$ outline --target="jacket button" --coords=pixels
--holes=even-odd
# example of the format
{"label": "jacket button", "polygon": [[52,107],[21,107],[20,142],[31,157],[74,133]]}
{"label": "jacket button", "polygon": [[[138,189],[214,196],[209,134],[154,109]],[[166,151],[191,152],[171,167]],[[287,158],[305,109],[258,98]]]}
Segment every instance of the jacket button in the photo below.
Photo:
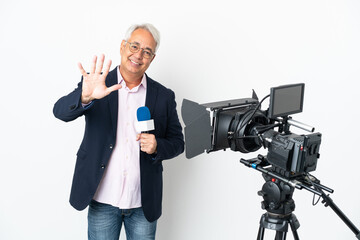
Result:
{"label": "jacket button", "polygon": [[109,148],[112,149],[113,148],[113,144],[110,144]]}
{"label": "jacket button", "polygon": [[76,107],[76,105],[71,105],[70,108],[70,110],[74,110]]}
{"label": "jacket button", "polygon": [[101,166],[101,169],[104,169],[105,167],[105,165],[103,163]]}

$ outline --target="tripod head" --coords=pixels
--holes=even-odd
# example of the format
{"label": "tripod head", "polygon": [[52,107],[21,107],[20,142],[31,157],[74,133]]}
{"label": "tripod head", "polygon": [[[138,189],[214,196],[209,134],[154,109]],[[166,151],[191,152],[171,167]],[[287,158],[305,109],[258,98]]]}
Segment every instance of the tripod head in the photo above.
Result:
{"label": "tripod head", "polygon": [[280,215],[288,215],[292,213],[295,209],[295,203],[292,198],[294,190],[290,185],[279,180],[269,176],[263,173],[263,177],[266,181],[261,189],[258,193],[258,195],[263,197],[263,200],[261,204],[262,209],[266,210],[269,213]]}

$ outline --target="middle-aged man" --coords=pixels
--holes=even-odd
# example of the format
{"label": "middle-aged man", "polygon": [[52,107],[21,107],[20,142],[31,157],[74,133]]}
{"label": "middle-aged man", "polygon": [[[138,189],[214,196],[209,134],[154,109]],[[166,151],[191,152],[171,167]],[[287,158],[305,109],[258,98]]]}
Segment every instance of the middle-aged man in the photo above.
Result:
{"label": "middle-aged man", "polygon": [[[148,77],[145,73],[155,56],[156,51],[159,46],[159,33],[153,25],[147,24],[130,26],[120,48],[121,64],[110,72],[111,60],[104,65],[104,55],[100,56],[98,61],[95,55],[88,74],[79,62],[79,68],[83,77],[77,88],[69,94],[61,98],[55,103],[53,111],[55,116],[64,121],[71,121],[84,114],[86,123],[84,136],[78,151],[70,198],[71,205],[78,210],[82,210],[89,206],[88,217],[88,239],[102,239],[106,240],[119,239],[120,232],[123,222],[128,240],[155,239],[156,225],[157,219],[161,216],[162,198],[162,160],[173,158],[184,151],[184,143],[181,125],[178,118],[174,92]],[[137,120],[137,109],[144,105],[148,107],[155,125],[155,130],[145,133],[138,133],[133,125]]]}

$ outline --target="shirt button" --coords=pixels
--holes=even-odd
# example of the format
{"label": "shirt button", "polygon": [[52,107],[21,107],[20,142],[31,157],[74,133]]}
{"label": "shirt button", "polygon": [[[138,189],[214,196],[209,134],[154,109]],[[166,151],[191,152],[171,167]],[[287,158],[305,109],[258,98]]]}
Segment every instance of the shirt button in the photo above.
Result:
{"label": "shirt button", "polygon": [[103,163],[101,166],[101,169],[104,169],[105,167],[105,165]]}
{"label": "shirt button", "polygon": [[113,145],[111,143],[109,147],[111,150],[113,147]]}

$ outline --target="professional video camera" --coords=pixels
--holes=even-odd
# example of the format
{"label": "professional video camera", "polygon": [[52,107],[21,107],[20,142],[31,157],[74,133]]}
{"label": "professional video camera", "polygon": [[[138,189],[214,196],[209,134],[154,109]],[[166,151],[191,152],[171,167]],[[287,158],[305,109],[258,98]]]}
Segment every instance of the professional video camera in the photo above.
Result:
{"label": "professional video camera", "polygon": [[[261,104],[254,91],[252,98],[232,100],[205,104],[200,105],[194,102],[184,99],[182,107],[182,115],[185,123],[186,157],[191,158],[205,151],[210,152],[229,148],[234,151],[239,151],[243,153],[247,153],[256,151],[262,147],[268,148],[267,160],[278,172],[287,177],[295,177],[306,172],[314,171],[319,157],[319,149],[321,141],[321,134],[317,133],[306,135],[299,135],[291,133],[289,129],[290,125],[298,126],[306,130],[310,129],[311,133],[314,129],[291,119],[288,115],[302,112],[303,107],[304,89],[304,84],[294,84],[271,88],[271,93],[262,100],[270,96],[270,107],[264,111],[260,109]],[[277,127],[278,131],[272,130]]]}
{"label": "professional video camera", "polygon": [[[299,239],[296,230],[300,225],[293,213],[295,204],[292,198],[294,189],[306,189],[321,197],[326,206],[330,206],[355,234],[360,240],[360,232],[333,202],[329,196],[325,194],[323,190],[333,193],[332,189],[320,184],[320,181],[308,173],[316,170],[317,163],[321,141],[321,133],[314,133],[314,128],[293,119],[290,114],[302,113],[305,84],[299,83],[270,88],[270,93],[260,101],[254,91],[251,98],[247,98],[202,104],[184,99],[182,105],[182,115],[185,125],[186,158],[192,158],[206,151],[208,153],[229,148],[234,151],[245,153],[255,152],[262,147],[269,150],[266,156],[260,155],[256,158],[246,160],[241,158],[240,162],[261,172],[266,182],[258,193],[263,197],[262,208],[268,211],[261,217],[258,240],[263,239],[265,228],[276,230],[276,240],[285,239],[289,223],[295,239]],[[290,126],[294,126],[311,133],[300,135],[290,132]],[[261,103],[270,96],[269,108],[261,111]]]}

